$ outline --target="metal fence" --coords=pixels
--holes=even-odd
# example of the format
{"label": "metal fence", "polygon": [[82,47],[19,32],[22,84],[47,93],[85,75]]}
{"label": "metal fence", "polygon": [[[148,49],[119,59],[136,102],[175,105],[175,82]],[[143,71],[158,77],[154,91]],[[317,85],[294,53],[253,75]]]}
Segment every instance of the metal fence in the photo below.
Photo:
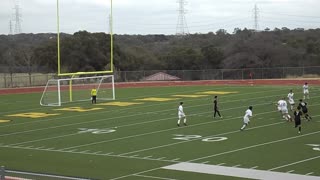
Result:
{"label": "metal fence", "polygon": [[[302,78],[320,77],[320,66],[315,66],[311,67],[286,67],[264,68],[240,69],[221,69],[199,70],[162,70],[140,71],[118,71],[114,73],[116,82],[131,82],[144,81],[147,77],[155,74],[161,72],[174,76],[178,78],[182,81],[199,80],[228,80],[257,79],[276,79],[295,78],[304,77]],[[23,87],[40,86],[44,86],[48,80],[53,78],[57,78],[55,74],[44,74],[36,73],[32,74],[20,73],[14,73],[10,74],[2,73],[0,76],[0,88]]]}

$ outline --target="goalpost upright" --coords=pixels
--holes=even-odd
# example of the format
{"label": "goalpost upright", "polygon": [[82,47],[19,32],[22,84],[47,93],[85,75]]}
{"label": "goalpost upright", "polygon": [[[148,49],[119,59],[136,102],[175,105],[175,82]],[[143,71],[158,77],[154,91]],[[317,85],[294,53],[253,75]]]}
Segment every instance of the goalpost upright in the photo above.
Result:
{"label": "goalpost upright", "polygon": [[59,0],[56,0],[56,4],[57,12],[56,11],[57,17],[57,57],[58,75],[59,76],[64,76],[83,75],[102,74],[108,74],[113,73],[113,0],[110,0],[110,25],[109,23],[110,29],[110,70],[103,71],[85,72],[69,72],[65,73],[61,72],[61,64],[60,45],[60,11]]}
{"label": "goalpost upright", "polygon": [[[58,77],[69,76],[70,78],[57,79],[49,80],[42,95],[40,102],[41,105],[45,105],[43,101],[46,91],[51,89],[53,90],[57,90],[56,94],[58,99],[56,100],[60,103],[56,104],[53,103],[51,104],[60,106],[62,101],[61,89],[66,88],[65,86],[60,83],[68,81],[69,90],[69,102],[74,101],[73,94],[74,89],[72,84],[78,85],[75,82],[81,79],[87,79],[87,77],[83,78],[75,78],[75,76],[86,75],[93,75],[91,79],[100,78],[100,83],[98,86],[98,93],[102,83],[104,83],[103,80],[109,80],[106,83],[109,89],[112,88],[112,98],[104,98],[107,99],[115,99],[114,83],[113,68],[113,12],[113,0],[110,0],[110,24],[109,22],[110,30],[110,69],[106,70],[99,71],[83,72],[61,72],[61,49],[60,44],[61,46],[60,35],[60,6],[59,1],[61,0],[56,0],[56,12],[57,26],[56,24],[57,30],[57,73]],[[108,75],[102,75],[106,73]],[[99,74],[101,76],[95,76]],[[111,87],[109,86],[111,82]],[[52,83],[54,84],[52,87]],[[93,81],[95,80],[90,80]]]}

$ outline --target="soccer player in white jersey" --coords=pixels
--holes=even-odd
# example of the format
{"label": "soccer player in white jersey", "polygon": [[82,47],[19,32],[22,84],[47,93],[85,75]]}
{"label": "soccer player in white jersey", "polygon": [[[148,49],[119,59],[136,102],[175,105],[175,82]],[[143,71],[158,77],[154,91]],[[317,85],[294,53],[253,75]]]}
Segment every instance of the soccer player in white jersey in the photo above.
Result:
{"label": "soccer player in white jersey", "polygon": [[292,90],[289,91],[291,92],[289,92],[287,97],[288,99],[288,101],[291,107],[290,108],[292,112],[294,109],[295,102],[294,101],[294,94]]}
{"label": "soccer player in white jersey", "polygon": [[280,100],[279,100],[277,105],[278,107],[278,111],[280,108],[280,112],[283,118],[288,121],[292,121],[291,116],[288,114],[287,103],[285,100],[285,98],[284,98]]}
{"label": "soccer player in white jersey", "polygon": [[303,86],[303,100],[307,99],[305,98],[309,99],[309,87],[307,81]]}
{"label": "soccer player in white jersey", "polygon": [[186,126],[187,125],[186,122],[186,116],[183,110],[183,102],[180,102],[180,104],[178,108],[178,119],[177,126],[180,126],[180,122],[183,118],[184,120],[184,125]]}
{"label": "soccer player in white jersey", "polygon": [[251,106],[249,106],[247,110],[246,109],[245,114],[243,118],[243,123],[244,123],[242,127],[239,129],[242,131],[245,129],[248,124],[249,124],[250,120],[249,118],[252,117],[252,111],[253,107]]}

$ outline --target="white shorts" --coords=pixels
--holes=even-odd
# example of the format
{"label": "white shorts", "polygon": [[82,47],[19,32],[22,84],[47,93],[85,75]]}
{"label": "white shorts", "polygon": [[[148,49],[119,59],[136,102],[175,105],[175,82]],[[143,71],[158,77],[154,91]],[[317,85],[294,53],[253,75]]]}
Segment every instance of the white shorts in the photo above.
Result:
{"label": "white shorts", "polygon": [[179,113],[178,116],[179,119],[184,118],[185,118],[185,114],[183,113]]}
{"label": "white shorts", "polygon": [[304,90],[303,93],[305,94],[309,94],[309,90]]}
{"label": "white shorts", "polygon": [[287,114],[288,113],[288,109],[286,108],[282,108],[284,109],[281,109],[282,114]]}
{"label": "white shorts", "polygon": [[248,124],[250,121],[248,117],[244,117],[243,119],[245,120],[243,122],[246,124]]}
{"label": "white shorts", "polygon": [[281,111],[281,107],[277,107],[278,111]]}
{"label": "white shorts", "polygon": [[289,100],[289,104],[292,105],[296,104],[295,103],[294,100]]}

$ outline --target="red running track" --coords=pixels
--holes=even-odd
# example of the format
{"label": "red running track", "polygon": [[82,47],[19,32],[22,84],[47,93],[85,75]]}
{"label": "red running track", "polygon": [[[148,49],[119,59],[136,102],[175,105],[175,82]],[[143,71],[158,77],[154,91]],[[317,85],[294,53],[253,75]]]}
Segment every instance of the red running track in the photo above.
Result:
{"label": "red running track", "polygon": [[[138,82],[134,82],[116,83],[115,86],[117,88],[122,88],[145,87],[150,87],[173,86],[183,86],[200,85],[198,86],[205,85],[243,85],[241,86],[248,85],[248,86],[255,85],[268,85],[272,86],[277,85],[295,85],[302,86],[306,81],[310,86],[316,85],[320,85],[320,79],[266,79],[262,80],[215,80],[193,81],[164,81]],[[0,89],[0,95],[9,94],[17,94],[32,93],[36,93],[43,92],[44,88],[45,87],[21,87],[19,88],[12,88]]]}

